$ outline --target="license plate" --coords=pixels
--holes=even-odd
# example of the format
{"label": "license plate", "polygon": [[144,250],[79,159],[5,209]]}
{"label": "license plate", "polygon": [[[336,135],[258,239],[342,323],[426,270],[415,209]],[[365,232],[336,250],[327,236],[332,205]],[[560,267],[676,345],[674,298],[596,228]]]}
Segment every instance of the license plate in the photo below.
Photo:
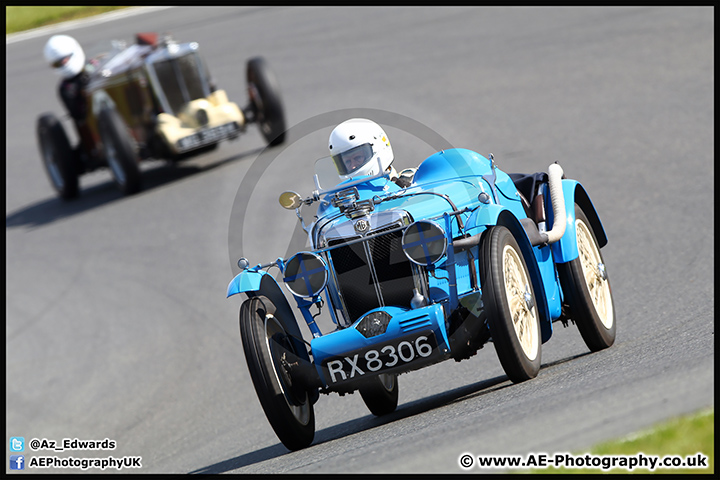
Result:
{"label": "license plate", "polygon": [[219,141],[225,138],[229,137],[238,133],[239,128],[236,122],[229,122],[229,123],[200,131],[178,140],[176,144],[178,151],[182,152],[201,147],[202,146]]}
{"label": "license plate", "polygon": [[405,367],[412,368],[415,364],[419,364],[433,356],[437,350],[437,342],[433,333],[429,331],[396,339],[383,344],[350,352],[342,356],[332,357],[323,362],[323,371],[326,379],[329,383],[334,384],[350,380],[356,380],[369,374],[373,374],[390,369],[401,369]]}

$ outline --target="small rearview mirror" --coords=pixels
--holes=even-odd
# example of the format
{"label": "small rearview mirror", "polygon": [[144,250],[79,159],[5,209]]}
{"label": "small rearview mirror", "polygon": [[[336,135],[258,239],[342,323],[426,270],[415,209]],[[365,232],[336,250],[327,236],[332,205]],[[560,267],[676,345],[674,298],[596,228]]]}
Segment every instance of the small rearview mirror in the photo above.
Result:
{"label": "small rearview mirror", "polygon": [[298,193],[290,191],[286,191],[281,194],[279,198],[279,202],[283,208],[288,209],[295,209],[299,208],[302,204],[302,197]]}

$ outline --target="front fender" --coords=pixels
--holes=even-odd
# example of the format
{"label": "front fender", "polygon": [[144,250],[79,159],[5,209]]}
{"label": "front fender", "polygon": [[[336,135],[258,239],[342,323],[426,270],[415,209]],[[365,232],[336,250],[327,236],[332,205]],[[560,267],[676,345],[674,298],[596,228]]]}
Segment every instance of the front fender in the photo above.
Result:
{"label": "front fender", "polygon": [[[543,256],[540,249],[532,246],[525,230],[517,218],[508,211],[502,214],[498,219],[498,224],[507,228],[511,231],[516,240],[527,265],[535,294],[539,316],[540,316],[541,338],[542,343],[548,341],[552,334],[552,317],[550,301],[558,299],[557,286],[555,282],[552,260],[544,259],[542,269],[538,258]],[[546,272],[548,265],[553,273]]]}
{"label": "front fender", "polygon": [[[280,286],[271,274],[263,270],[259,271],[245,270],[237,275],[228,285],[227,297],[240,293],[245,293],[248,297],[263,296],[267,297],[276,307],[276,316],[280,317],[286,331],[298,339],[303,338],[294,314]],[[304,346],[298,351],[305,352]]]}
{"label": "front fender", "polygon": [[526,232],[517,218],[511,211],[502,205],[492,204],[483,205],[473,212],[466,222],[466,233],[477,235],[489,227],[497,225],[505,226],[512,232],[517,241],[528,267],[538,303],[538,310],[542,320],[541,327],[542,343],[546,342],[552,334],[552,315],[547,297],[548,290],[552,291],[556,289],[553,276],[547,280],[550,284],[546,288],[545,279],[541,272],[537,257]]}
{"label": "front fender", "polygon": [[488,226],[495,226],[498,222],[498,218],[503,211],[507,210],[507,208],[498,204],[485,204],[487,205],[482,205],[474,211],[472,213],[465,222],[465,233],[472,235],[480,233],[485,230]]}
{"label": "front fender", "polygon": [[269,273],[262,271],[257,271],[245,270],[234,277],[229,284],[227,290],[227,297],[229,297],[240,293],[255,292],[259,290],[263,276],[269,275]]}
{"label": "front fender", "polygon": [[309,362],[310,360],[306,347],[302,341],[303,337],[293,311],[284,294],[280,286],[272,275],[265,271],[246,270],[235,276],[228,286],[228,297],[240,293],[245,293],[248,297],[263,296],[267,297],[275,305],[276,311],[275,316],[282,324],[286,332],[291,336],[298,356],[303,359]]}

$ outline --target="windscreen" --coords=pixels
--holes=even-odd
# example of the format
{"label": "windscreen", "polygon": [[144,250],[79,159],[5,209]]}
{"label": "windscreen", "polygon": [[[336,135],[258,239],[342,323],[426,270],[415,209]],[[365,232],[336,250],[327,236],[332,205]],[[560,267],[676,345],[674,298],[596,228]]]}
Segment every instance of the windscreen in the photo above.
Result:
{"label": "windscreen", "polygon": [[194,53],[167,60],[158,61],[153,64],[158,80],[172,112],[167,112],[177,114],[187,103],[193,100],[206,97],[207,93],[204,91],[202,78],[202,69],[197,55]]}

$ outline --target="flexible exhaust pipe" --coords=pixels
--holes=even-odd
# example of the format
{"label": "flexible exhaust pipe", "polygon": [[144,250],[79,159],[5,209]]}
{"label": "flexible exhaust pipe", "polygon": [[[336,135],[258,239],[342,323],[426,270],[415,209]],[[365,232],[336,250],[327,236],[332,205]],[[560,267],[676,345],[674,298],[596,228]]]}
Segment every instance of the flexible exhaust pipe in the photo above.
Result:
{"label": "flexible exhaust pipe", "polygon": [[[530,218],[522,218],[520,222],[529,238],[530,242],[532,246],[542,246],[557,242],[561,239],[565,232],[567,223],[564,196],[562,186],[563,169],[559,164],[555,163],[548,166],[548,184],[554,220],[552,230],[545,232],[538,231],[538,225]],[[477,234],[469,237],[454,239],[452,243],[456,253],[461,251],[466,250],[479,244],[481,239],[482,234]]]}
{"label": "flexible exhaust pipe", "polygon": [[549,187],[554,219],[552,229],[544,234],[547,236],[547,243],[555,243],[564,235],[566,227],[566,214],[562,183],[563,169],[559,164],[555,163],[548,166]]}

